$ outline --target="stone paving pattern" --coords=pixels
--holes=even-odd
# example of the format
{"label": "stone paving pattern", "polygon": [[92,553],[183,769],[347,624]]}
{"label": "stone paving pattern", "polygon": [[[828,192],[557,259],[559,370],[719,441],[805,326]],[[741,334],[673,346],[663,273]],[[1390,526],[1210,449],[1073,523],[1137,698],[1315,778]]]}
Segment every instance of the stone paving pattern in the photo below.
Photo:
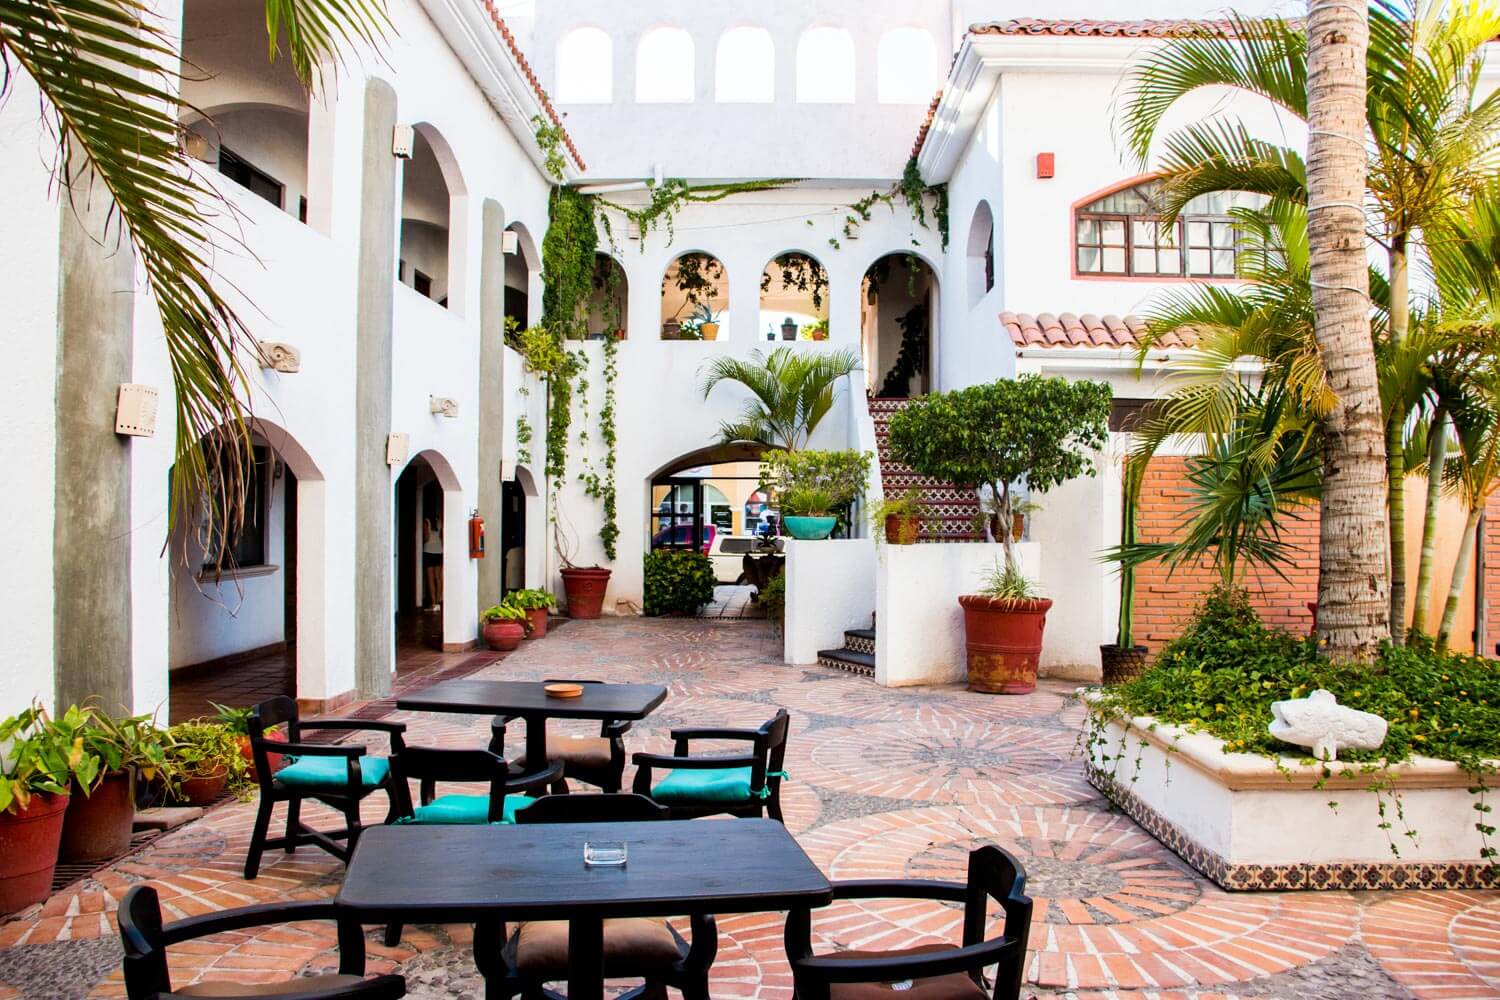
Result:
{"label": "stone paving pattern", "polygon": [[[954,688],[888,690],[838,671],[781,665],[779,639],[764,622],[608,619],[575,623],[482,669],[479,676],[524,679],[567,676],[662,683],[671,689],[665,705],[628,736],[630,749],[666,749],[673,724],[754,726],[782,704],[793,717],[785,801],[787,825],[831,878],[911,876],[961,879],[967,851],[978,843],[997,842],[1024,859],[1035,904],[1027,997],[1213,1000],[1217,998],[1475,998],[1500,996],[1500,892],[1226,893],[1190,869],[1125,816],[1113,811],[1084,780],[1075,744],[1083,716],[1066,683],[1046,682],[1030,697],[982,696]],[[271,853],[254,883],[240,878],[254,804],[227,805],[0,927],[0,998],[121,997],[114,910],[128,886],[147,880],[160,887],[170,918],[271,900],[321,898],[335,893],[343,868],[322,852]],[[177,986],[199,978],[268,981],[331,969],[337,964],[332,926],[307,924],[228,934],[173,949],[172,968]],[[943,904],[879,901],[831,907],[815,916],[818,949],[890,947],[958,938],[962,912]],[[482,997],[465,927],[409,927],[400,947],[386,948],[369,935],[370,971],[403,970],[415,998]],[[724,917],[713,985],[716,997],[784,999],[791,995],[779,913]],[[401,714],[411,743],[481,746],[488,740],[488,718]],[[367,819],[378,822],[385,804],[374,796]]]}

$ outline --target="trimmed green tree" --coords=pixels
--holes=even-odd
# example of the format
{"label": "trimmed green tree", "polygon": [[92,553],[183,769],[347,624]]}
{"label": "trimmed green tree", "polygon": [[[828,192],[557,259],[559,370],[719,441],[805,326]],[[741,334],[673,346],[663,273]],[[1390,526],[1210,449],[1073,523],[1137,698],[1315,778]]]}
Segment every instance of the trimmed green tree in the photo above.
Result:
{"label": "trimmed green tree", "polygon": [[921,474],[965,487],[990,486],[999,520],[998,537],[1004,547],[1007,573],[1019,574],[1013,529],[1016,485],[1024,481],[1031,494],[1041,494],[1080,475],[1095,475],[1094,453],[1105,446],[1113,391],[1107,383],[1027,374],[1015,378],[927,396],[911,403],[892,418],[889,431],[893,456]]}

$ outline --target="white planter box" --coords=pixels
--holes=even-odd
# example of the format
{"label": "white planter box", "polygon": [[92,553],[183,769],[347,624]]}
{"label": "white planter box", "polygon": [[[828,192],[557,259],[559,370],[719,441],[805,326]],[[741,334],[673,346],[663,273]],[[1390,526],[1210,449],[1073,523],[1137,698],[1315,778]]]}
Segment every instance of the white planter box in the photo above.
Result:
{"label": "white planter box", "polygon": [[[1498,884],[1481,854],[1484,841],[1476,827],[1474,779],[1453,763],[1422,757],[1373,773],[1362,773],[1358,764],[1319,765],[1287,755],[1278,762],[1257,754],[1225,753],[1219,739],[1142,717],[1108,721],[1100,741],[1089,745],[1088,780],[1168,847],[1226,889],[1476,888]],[[1370,787],[1378,782],[1391,788],[1378,796]],[[1382,830],[1381,801],[1391,829]],[[1488,800],[1500,800],[1500,780]]]}

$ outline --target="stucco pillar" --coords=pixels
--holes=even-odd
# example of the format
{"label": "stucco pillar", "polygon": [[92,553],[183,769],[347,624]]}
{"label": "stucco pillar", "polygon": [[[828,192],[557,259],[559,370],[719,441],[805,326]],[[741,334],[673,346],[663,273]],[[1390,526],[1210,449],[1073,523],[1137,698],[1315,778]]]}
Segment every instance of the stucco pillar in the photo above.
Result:
{"label": "stucco pillar", "polygon": [[392,421],[392,369],[393,293],[396,271],[397,162],[391,151],[397,108],[396,94],[389,84],[374,78],[367,83],[364,96],[360,211],[356,287],[355,552],[355,670],[358,689],[362,695],[385,695],[391,690],[394,665],[394,631],[392,475],[386,460],[386,444]]}
{"label": "stucco pillar", "polygon": [[504,387],[503,383],[505,258],[503,254],[504,210],[494,199],[486,199],[481,206],[481,254],[479,296],[479,350],[478,511],[486,526],[487,541],[485,557],[478,561],[477,603],[480,611],[499,602],[503,588],[503,561],[500,542],[502,509],[501,469],[504,432]]}
{"label": "stucco pillar", "polygon": [[135,259],[128,243],[105,231],[112,203],[86,175],[73,181],[74,197],[61,197],[56,430],[56,498],[53,541],[56,704],[63,706],[95,697],[107,712],[130,711],[133,707],[131,605],[130,440],[113,433],[119,385],[131,380]]}

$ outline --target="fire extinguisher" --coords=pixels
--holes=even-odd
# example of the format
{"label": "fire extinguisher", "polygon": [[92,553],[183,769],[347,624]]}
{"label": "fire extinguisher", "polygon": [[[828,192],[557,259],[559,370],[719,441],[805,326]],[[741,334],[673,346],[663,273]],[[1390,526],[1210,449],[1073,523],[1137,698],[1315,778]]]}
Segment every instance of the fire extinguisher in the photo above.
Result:
{"label": "fire extinguisher", "polygon": [[479,516],[476,508],[472,513],[468,523],[469,557],[473,559],[480,559],[485,557],[485,527],[483,518]]}

